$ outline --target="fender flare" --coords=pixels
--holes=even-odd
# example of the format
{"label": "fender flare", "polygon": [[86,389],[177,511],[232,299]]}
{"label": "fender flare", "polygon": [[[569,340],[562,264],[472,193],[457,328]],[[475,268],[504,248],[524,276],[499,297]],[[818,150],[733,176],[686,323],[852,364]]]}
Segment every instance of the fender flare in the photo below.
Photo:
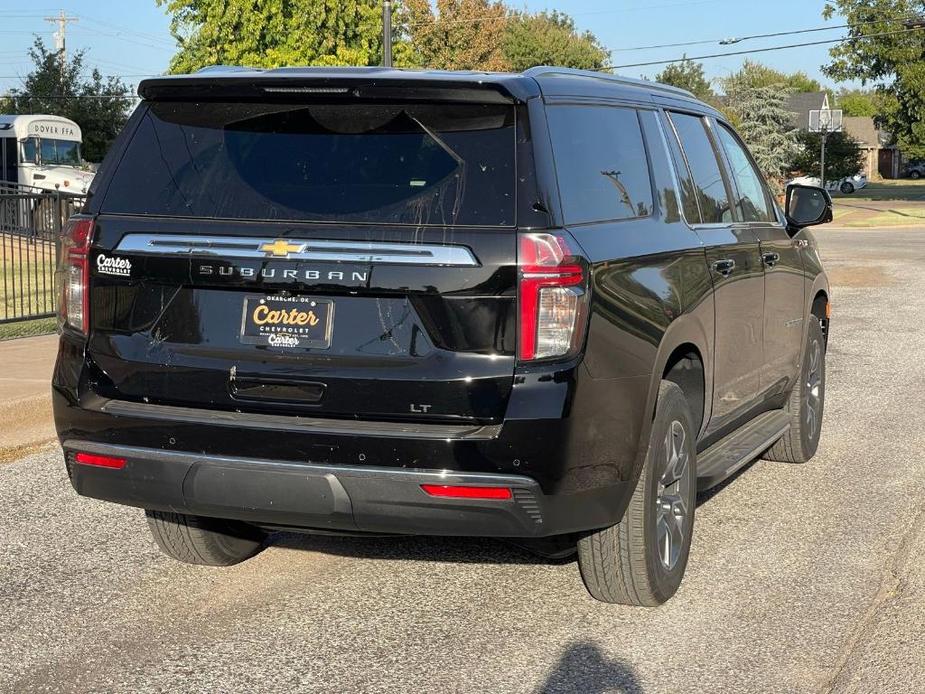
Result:
{"label": "fender flare", "polygon": [[[645,459],[661,381],[670,356],[680,345],[691,344],[699,351],[702,360],[704,372],[704,412],[698,437],[702,434],[708,422],[712,408],[713,383],[712,334],[713,324],[705,325],[689,312],[679,316],[668,325],[662,336],[653,364],[645,410],[649,415],[644,418],[639,440],[638,450],[633,472],[632,481],[634,486],[638,481]],[[708,313],[713,317],[712,306]]]}
{"label": "fender flare", "polygon": [[803,335],[803,344],[805,344],[808,334],[813,305],[816,297],[820,292],[825,294],[828,302],[831,303],[832,299],[830,287],[828,279],[824,272],[820,272],[813,280],[812,287],[805,297]]}

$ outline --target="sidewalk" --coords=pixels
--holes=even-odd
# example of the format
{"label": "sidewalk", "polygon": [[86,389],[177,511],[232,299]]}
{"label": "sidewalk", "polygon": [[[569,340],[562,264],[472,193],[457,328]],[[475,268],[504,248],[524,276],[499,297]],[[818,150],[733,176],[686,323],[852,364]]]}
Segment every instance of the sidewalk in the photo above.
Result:
{"label": "sidewalk", "polygon": [[57,334],[36,337],[22,338],[0,342],[0,420],[0,464],[30,450],[38,447],[56,438],[51,414],[50,385],[58,343]]}

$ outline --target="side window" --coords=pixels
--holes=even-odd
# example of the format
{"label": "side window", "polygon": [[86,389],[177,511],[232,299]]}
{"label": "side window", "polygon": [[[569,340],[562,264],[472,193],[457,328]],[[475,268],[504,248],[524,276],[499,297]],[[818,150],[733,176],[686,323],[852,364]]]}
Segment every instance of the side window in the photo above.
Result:
{"label": "side window", "polygon": [[17,152],[18,143],[14,137],[0,138],[0,180],[16,182]]}
{"label": "side window", "polygon": [[732,212],[721,167],[702,118],[697,116],[675,113],[671,113],[670,117],[689,165],[700,207],[703,223],[728,223],[732,221]]}
{"label": "side window", "polygon": [[23,142],[23,159],[24,163],[34,163],[36,159],[36,138],[30,137]]}
{"label": "side window", "polygon": [[748,155],[736,137],[726,126],[720,123],[717,133],[728,158],[740,197],[736,205],[740,210],[742,220],[748,222],[763,222],[774,221],[776,217],[771,207],[760,175],[754,167]]}
{"label": "side window", "polygon": [[638,116],[634,109],[604,106],[550,106],[547,112],[566,224],[574,224],[645,217],[651,214],[653,207],[652,191],[647,158]]}
{"label": "side window", "polygon": [[681,199],[685,220],[690,224],[698,224],[702,222],[697,200],[696,189],[690,171],[679,146],[677,138],[671,128],[669,123],[666,129],[666,137],[679,182]]}

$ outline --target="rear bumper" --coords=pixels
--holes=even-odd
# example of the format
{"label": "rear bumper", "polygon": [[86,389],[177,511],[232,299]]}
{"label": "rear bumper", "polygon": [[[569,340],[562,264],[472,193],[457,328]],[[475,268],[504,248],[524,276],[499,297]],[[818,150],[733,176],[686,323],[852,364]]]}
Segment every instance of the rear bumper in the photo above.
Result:
{"label": "rear bumper", "polygon": [[[624,489],[601,488],[577,494],[544,495],[538,483],[527,476],[486,473],[464,473],[439,470],[326,465],[188,453],[66,439],[62,444],[72,485],[82,495],[143,508],[246,521],[259,525],[346,532],[511,537],[543,537],[608,525],[614,501]],[[435,498],[422,491],[421,484],[502,486],[512,489],[512,498],[499,500]],[[73,462],[76,451],[124,458],[127,464],[121,469],[100,468]]]}

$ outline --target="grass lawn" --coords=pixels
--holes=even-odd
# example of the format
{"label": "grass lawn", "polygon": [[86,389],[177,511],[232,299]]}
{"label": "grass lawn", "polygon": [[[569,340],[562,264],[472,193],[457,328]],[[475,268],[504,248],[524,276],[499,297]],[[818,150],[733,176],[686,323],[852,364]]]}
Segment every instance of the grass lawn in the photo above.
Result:
{"label": "grass lawn", "polygon": [[844,195],[840,193],[833,193],[833,197],[839,200],[902,201],[925,201],[925,178],[915,181],[908,179],[898,179],[874,182],[850,195]]}
{"label": "grass lawn", "polygon": [[919,206],[891,206],[887,209],[877,209],[836,206],[834,223],[839,226],[855,228],[870,228],[912,226],[925,226],[925,203]]}
{"label": "grass lawn", "polygon": [[57,328],[56,318],[41,319],[0,324],[0,341],[14,338],[25,337],[48,334],[53,333]]}
{"label": "grass lawn", "polygon": [[53,244],[43,242],[31,243],[25,238],[4,234],[0,236],[0,319],[5,319],[51,312],[55,309],[54,271],[55,267],[55,253]]}

